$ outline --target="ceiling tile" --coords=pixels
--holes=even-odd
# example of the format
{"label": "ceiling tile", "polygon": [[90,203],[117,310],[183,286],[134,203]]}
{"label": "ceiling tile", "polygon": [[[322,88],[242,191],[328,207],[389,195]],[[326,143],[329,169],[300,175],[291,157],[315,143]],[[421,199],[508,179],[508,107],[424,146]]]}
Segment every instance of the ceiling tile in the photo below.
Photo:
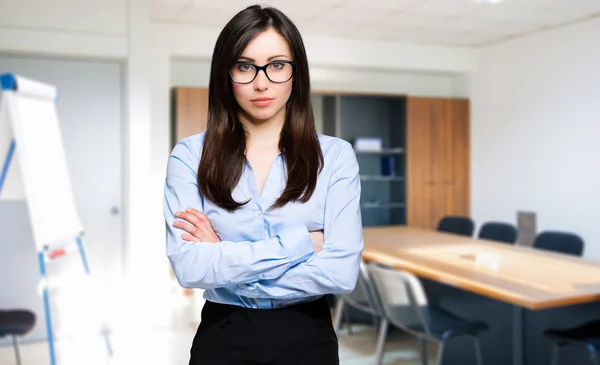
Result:
{"label": "ceiling tile", "polygon": [[391,10],[395,11],[404,9],[411,6],[425,2],[427,0],[371,0],[367,1],[363,0],[344,0],[344,6],[357,6],[376,9]]}
{"label": "ceiling tile", "polygon": [[466,17],[483,19],[496,20],[507,20],[514,19],[518,17],[523,16],[532,12],[531,8],[515,6],[508,5],[503,3],[499,3],[497,4],[489,4],[475,8],[473,8],[461,14]]}
{"label": "ceiling tile", "polygon": [[459,31],[470,31],[485,27],[495,23],[495,21],[484,19],[478,19],[462,17],[455,17],[451,18],[448,18],[441,21],[432,25],[433,28],[450,30]]}
{"label": "ceiling tile", "polygon": [[415,5],[407,9],[412,13],[424,15],[430,15],[451,16],[471,10],[479,8],[481,5],[472,2],[468,0],[428,0],[424,1],[421,1]]}
{"label": "ceiling tile", "polygon": [[194,8],[203,9],[235,9],[240,11],[249,6],[259,3],[267,3],[267,1],[255,0],[224,0],[220,1],[208,0],[191,0],[190,6]]}
{"label": "ceiling tile", "polygon": [[301,2],[295,2],[283,0],[271,0],[268,4],[280,10],[294,21],[313,19],[325,14],[336,5],[332,3],[323,2],[318,0],[304,0]]}
{"label": "ceiling tile", "polygon": [[447,17],[435,15],[423,15],[415,14],[408,12],[404,12],[393,14],[380,20],[380,24],[387,26],[400,27],[413,27],[430,26],[448,19]]}
{"label": "ceiling tile", "polygon": [[222,8],[224,9],[202,8],[187,8],[178,15],[176,19],[179,23],[201,26],[213,26],[224,27],[227,23],[240,9],[230,9]]}
{"label": "ceiling tile", "polygon": [[165,5],[170,5],[176,7],[180,7],[189,5],[195,0],[151,0],[150,5],[156,5],[160,4]]}
{"label": "ceiling tile", "polygon": [[405,38],[409,35],[416,32],[418,30],[411,28],[407,28],[395,27],[376,25],[369,25],[352,30],[354,31],[347,33],[353,37],[363,39],[369,39],[390,40],[400,38]]}
{"label": "ceiling tile", "polygon": [[313,22],[300,26],[299,29],[302,34],[318,34],[322,35],[324,34],[332,36],[347,34],[355,29],[360,26],[360,24],[351,22],[324,21],[316,21],[318,22]]}
{"label": "ceiling tile", "polygon": [[[347,1],[348,0],[318,0],[319,3],[321,3],[329,5],[335,5],[343,3]],[[276,1],[286,2],[293,3],[291,2],[299,3],[299,0],[278,0]]]}
{"label": "ceiling tile", "polygon": [[368,23],[382,18],[389,14],[389,11],[384,10],[380,9],[376,9],[361,7],[344,6],[340,7],[336,7],[326,14],[323,15],[322,19],[326,19],[332,21],[342,22],[347,21],[361,23]]}
{"label": "ceiling tile", "polygon": [[600,16],[600,0],[504,0],[499,4],[477,4],[469,0],[306,0],[302,2],[298,0],[222,0],[218,2],[211,0],[151,0],[151,12],[154,19],[203,26],[223,26],[233,15],[249,5],[257,3],[273,6],[281,10],[298,25],[302,33],[353,38],[392,40],[425,43],[443,44],[468,47],[489,44],[541,29],[574,21],[595,15]]}
{"label": "ceiling tile", "polygon": [[563,9],[553,8],[547,8],[537,11],[533,11],[511,19],[511,21],[519,23],[528,23],[547,26],[558,25],[562,23],[569,22],[590,16],[594,13],[580,10],[582,9],[572,8]]}
{"label": "ceiling tile", "polygon": [[535,24],[527,23],[503,22],[497,22],[487,27],[482,28],[483,30],[488,32],[493,33],[504,35],[519,35],[524,34],[538,30],[540,26]]}

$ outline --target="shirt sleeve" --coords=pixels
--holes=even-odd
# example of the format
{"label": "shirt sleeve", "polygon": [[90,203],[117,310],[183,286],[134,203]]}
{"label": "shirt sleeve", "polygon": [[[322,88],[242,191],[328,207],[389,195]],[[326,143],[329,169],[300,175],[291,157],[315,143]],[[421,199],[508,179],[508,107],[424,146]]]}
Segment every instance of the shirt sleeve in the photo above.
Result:
{"label": "shirt sleeve", "polygon": [[183,211],[187,208],[194,208],[203,211],[202,197],[198,189],[196,169],[199,163],[198,151],[194,151],[190,146],[190,142],[184,139],[176,145],[168,160],[166,179],[164,189],[164,202],[163,209],[166,227],[166,252],[178,281],[182,287],[208,289],[253,282],[263,279],[271,279],[281,275],[292,266],[314,255],[313,245],[307,228],[301,224],[288,223],[284,226],[273,228],[277,234],[273,238],[256,242],[244,241],[240,242],[222,241],[217,243],[205,242],[189,242],[182,239],[181,234],[186,232],[173,226],[176,211]]}
{"label": "shirt sleeve", "polygon": [[360,201],[361,190],[358,165],[355,154],[350,144],[345,144],[338,155],[331,176],[325,204],[324,231],[324,244],[321,252],[287,270],[283,275],[274,279],[264,280],[237,286],[234,290],[238,295],[253,298],[291,299],[329,294],[337,294],[348,293],[354,290],[358,276],[363,248],[363,240]]}

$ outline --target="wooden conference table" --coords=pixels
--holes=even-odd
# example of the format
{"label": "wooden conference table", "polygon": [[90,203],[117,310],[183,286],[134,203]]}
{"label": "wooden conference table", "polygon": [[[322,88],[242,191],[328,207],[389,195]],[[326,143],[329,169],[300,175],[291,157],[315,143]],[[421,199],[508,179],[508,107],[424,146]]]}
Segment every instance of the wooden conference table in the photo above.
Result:
{"label": "wooden conference table", "polygon": [[454,287],[515,305],[516,312],[513,318],[513,365],[522,365],[522,314],[518,313],[521,308],[537,310],[590,302],[600,300],[600,264],[576,257],[530,248],[438,232],[430,230],[401,226],[386,226],[384,227],[368,227],[363,230],[365,245],[363,255],[364,260],[375,262],[411,272],[421,277]]}

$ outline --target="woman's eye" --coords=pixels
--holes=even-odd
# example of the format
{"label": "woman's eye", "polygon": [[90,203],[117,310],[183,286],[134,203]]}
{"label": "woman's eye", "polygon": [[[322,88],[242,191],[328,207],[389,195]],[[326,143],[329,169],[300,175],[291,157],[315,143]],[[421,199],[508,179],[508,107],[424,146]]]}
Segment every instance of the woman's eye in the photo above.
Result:
{"label": "woman's eye", "polygon": [[284,63],[280,62],[274,62],[270,64],[270,67],[275,70],[280,70],[284,67]]}
{"label": "woman's eye", "polygon": [[243,72],[247,72],[251,70],[252,70],[253,66],[250,64],[245,63],[241,63],[237,65],[238,69],[238,70]]}

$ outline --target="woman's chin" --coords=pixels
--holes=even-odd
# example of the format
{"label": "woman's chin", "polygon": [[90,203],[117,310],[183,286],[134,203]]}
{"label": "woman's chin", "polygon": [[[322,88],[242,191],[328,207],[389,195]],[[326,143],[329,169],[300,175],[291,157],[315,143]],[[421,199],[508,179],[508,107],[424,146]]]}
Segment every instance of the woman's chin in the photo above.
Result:
{"label": "woman's chin", "polygon": [[272,108],[263,108],[256,110],[258,109],[252,108],[255,110],[251,110],[250,113],[246,113],[254,123],[261,123],[270,120],[274,117],[276,116],[277,112],[278,111]]}

